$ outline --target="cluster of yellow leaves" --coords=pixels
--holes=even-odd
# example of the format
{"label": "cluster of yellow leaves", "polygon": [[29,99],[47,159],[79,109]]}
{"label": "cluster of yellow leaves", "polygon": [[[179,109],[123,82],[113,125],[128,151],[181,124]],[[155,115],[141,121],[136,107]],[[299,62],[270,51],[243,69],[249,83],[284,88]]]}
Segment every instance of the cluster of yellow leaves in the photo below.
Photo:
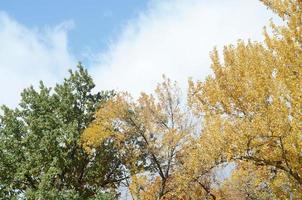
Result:
{"label": "cluster of yellow leaves", "polygon": [[[84,132],[82,136],[82,144],[87,151],[91,151],[94,147],[107,140],[113,140],[116,146],[123,159],[122,162],[129,173],[130,173],[132,182],[130,188],[133,198],[140,199],[144,196],[144,199],[149,199],[163,197],[168,191],[171,174],[178,164],[176,157],[185,143],[189,140],[189,136],[192,130],[184,109],[181,104],[181,96],[175,83],[164,77],[165,81],[156,88],[155,92],[155,96],[142,93],[136,102],[127,94],[121,93],[111,100],[108,101],[96,114],[96,119]],[[149,173],[150,176],[147,180],[144,173]]]}
{"label": "cluster of yellow leaves", "polygon": [[[128,94],[121,93],[101,107],[96,114],[96,119],[85,131],[82,136],[82,144],[86,150],[90,151],[101,143],[109,140],[114,142],[121,157],[121,161],[130,177],[129,189],[134,199],[239,199],[253,198],[258,199],[301,199],[302,189],[302,56],[302,0],[263,0],[263,3],[273,10],[285,21],[286,25],[280,27],[271,22],[272,36],[265,31],[265,43],[239,41],[236,45],[226,46],[223,51],[223,60],[219,59],[218,50],[214,49],[211,55],[214,75],[209,77],[203,82],[197,82],[189,81],[188,104],[197,117],[202,116],[202,130],[192,124],[188,118],[190,111],[185,105],[180,103],[181,95],[176,85],[166,78],[163,83],[158,85],[154,96],[142,93],[138,100],[134,101]],[[230,177],[222,185],[214,183],[215,171],[229,163],[235,163],[235,168]],[[196,131],[202,132],[198,136],[194,135]]]}
{"label": "cluster of yellow leaves", "polygon": [[217,196],[222,199],[281,199],[286,199],[290,198],[297,199],[301,199],[302,195],[297,188],[297,186],[288,178],[287,174],[282,171],[278,171],[273,169],[269,169],[265,166],[257,166],[251,163],[247,162],[238,163],[237,169],[233,171],[231,178],[226,180],[222,185],[217,192]]}
{"label": "cluster of yellow leaves", "polygon": [[115,127],[113,123],[116,121],[118,124],[117,120],[125,115],[125,111],[132,105],[129,105],[127,99],[129,96],[125,93],[126,94],[121,94],[117,96],[113,99],[108,100],[97,112],[95,116],[95,119],[84,132],[82,135],[81,139],[85,149],[89,151],[95,146],[99,145],[102,142],[106,139],[112,136],[116,132],[114,129]]}
{"label": "cluster of yellow leaves", "polygon": [[[274,168],[279,172],[275,181],[271,181],[270,187],[275,194],[279,194],[278,198],[282,199],[282,195],[296,199],[302,198],[298,194],[302,192],[302,111],[302,56],[302,2],[297,0],[266,0],[262,1],[280,15],[288,25],[278,26],[272,23],[273,36],[265,32],[265,45],[260,43],[239,41],[236,46],[231,45],[224,47],[223,62],[220,61],[217,50],[212,53],[212,66],[215,76],[209,78],[204,82],[190,83],[190,91],[189,102],[197,113],[205,113],[205,132],[210,132],[213,139],[221,138],[221,146],[225,147],[224,154],[227,159],[236,161],[244,160],[257,165],[266,166],[267,170]],[[245,174],[242,169],[240,174]],[[283,186],[280,186],[281,181]]]}

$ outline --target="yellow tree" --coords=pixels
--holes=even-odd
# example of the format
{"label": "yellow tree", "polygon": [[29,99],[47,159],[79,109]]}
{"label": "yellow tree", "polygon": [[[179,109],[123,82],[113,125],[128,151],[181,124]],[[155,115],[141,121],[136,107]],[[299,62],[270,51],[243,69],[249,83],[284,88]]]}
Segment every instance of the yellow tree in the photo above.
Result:
{"label": "yellow tree", "polygon": [[245,163],[240,163],[232,173],[231,177],[222,183],[217,192],[217,196],[221,199],[230,200],[235,199],[239,200],[252,199],[286,199],[272,192],[271,189],[270,184],[277,181],[277,177],[272,172],[267,170],[265,166],[256,166],[247,162],[243,162]]}
{"label": "yellow tree", "polygon": [[[217,187],[217,181],[215,177],[217,176],[217,172],[221,171],[228,163],[226,158],[224,154],[225,147],[228,141],[221,137],[216,137],[212,134],[212,128],[218,125],[213,124],[211,129],[205,129],[201,130],[202,133],[194,136],[190,138],[189,142],[183,146],[182,150],[178,153],[178,159],[181,164],[178,168],[173,175],[173,181],[174,193],[169,195],[170,199],[214,199],[218,198],[215,191]],[[196,128],[195,132],[199,130]],[[217,121],[213,121],[214,123]]]}
{"label": "yellow tree", "polygon": [[273,192],[297,199],[302,198],[302,99],[302,0],[263,0],[264,4],[274,11],[285,21],[285,25],[278,26],[271,22],[273,34],[269,34],[265,31],[265,43],[239,41],[236,45],[229,45],[224,48],[222,62],[219,58],[217,49],[211,53],[214,76],[207,78],[205,82],[190,82],[189,101],[195,112],[205,114],[205,124],[204,131],[211,131],[212,138],[220,140],[224,149],[223,153],[229,161],[246,161],[260,166],[264,166],[269,170],[276,171],[277,176],[282,179],[271,185]]}
{"label": "yellow tree", "polygon": [[154,95],[150,95],[142,93],[138,100],[134,101],[128,94],[122,93],[118,95],[101,108],[96,114],[96,119],[85,131],[82,136],[82,142],[87,151],[93,153],[93,148],[106,140],[114,141],[119,152],[121,161],[125,168],[125,173],[131,183],[129,186],[131,193],[134,199],[159,199],[171,192],[174,189],[169,186],[172,179],[171,174],[176,169],[179,164],[176,157],[178,153],[189,138],[192,126],[189,122],[186,112],[185,105],[181,104],[181,95],[175,83],[173,83],[166,77],[164,82],[158,85]]}

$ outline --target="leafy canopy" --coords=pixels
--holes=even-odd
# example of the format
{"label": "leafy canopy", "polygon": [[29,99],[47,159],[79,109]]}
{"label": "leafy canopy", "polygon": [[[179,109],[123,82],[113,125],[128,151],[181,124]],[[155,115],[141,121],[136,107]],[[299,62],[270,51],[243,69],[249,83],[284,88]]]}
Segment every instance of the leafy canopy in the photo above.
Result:
{"label": "leafy canopy", "polygon": [[113,92],[104,92],[93,94],[94,82],[80,63],[76,72],[70,71],[70,76],[64,80],[62,84],[58,84],[52,89],[47,87],[41,82],[38,90],[31,87],[24,90],[21,95],[21,101],[18,108],[12,109],[5,106],[2,107],[3,113],[0,118],[1,122],[0,127],[0,199],[74,199],[101,199],[102,190],[106,188],[113,187],[120,175],[120,172],[114,150],[111,143],[101,144],[95,151],[93,155],[88,155],[82,148],[79,142],[80,135],[87,126],[94,118],[94,113],[97,108],[113,96]]}

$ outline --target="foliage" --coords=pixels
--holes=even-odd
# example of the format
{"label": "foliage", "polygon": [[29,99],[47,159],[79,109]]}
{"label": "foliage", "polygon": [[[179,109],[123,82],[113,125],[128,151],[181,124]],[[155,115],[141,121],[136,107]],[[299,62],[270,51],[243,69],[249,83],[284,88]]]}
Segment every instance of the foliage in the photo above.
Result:
{"label": "foliage", "polygon": [[[214,76],[210,76],[203,82],[198,82],[189,81],[188,103],[197,117],[201,117],[202,127],[200,131],[197,126],[187,126],[192,119],[182,118],[191,110],[172,109],[177,104],[179,97],[173,88],[167,79],[157,90],[157,98],[143,93],[136,103],[128,94],[120,94],[98,111],[96,119],[84,133],[82,139],[87,151],[96,147],[101,141],[113,140],[118,150],[130,182],[129,188],[135,199],[242,199],[302,199],[302,170],[301,112],[302,107],[301,80],[301,44],[302,5],[301,1],[287,0],[264,0],[263,2],[287,23],[280,27],[271,22],[272,35],[265,31],[265,43],[240,41],[235,45],[229,45],[224,48],[222,62],[216,49],[211,53]],[[224,182],[218,181],[215,173],[231,163],[235,164],[235,168],[228,179]],[[173,127],[173,112],[178,119],[174,123],[178,128]],[[199,131],[198,136],[193,133]]]}
{"label": "foliage", "polygon": [[[120,176],[120,172],[114,150],[111,143],[106,143],[100,144],[93,154],[89,155],[83,150],[79,142],[80,134],[94,118],[94,113],[97,108],[113,96],[113,92],[105,92],[94,94],[90,91],[94,88],[94,83],[84,68],[79,64],[77,72],[70,71],[70,77],[61,84],[57,84],[54,89],[48,88],[41,81],[39,91],[31,87],[22,92],[22,98],[18,108],[14,109],[2,106],[3,113],[1,117],[0,138],[0,199],[7,199],[97,199],[103,199],[102,190],[107,188],[114,187],[117,180]],[[98,198],[93,197],[98,195]]]}
{"label": "foliage", "polygon": [[[302,0],[262,0],[263,3],[279,15],[285,22],[281,27],[271,23],[271,34],[265,29],[264,34],[265,42],[238,41],[236,45],[224,46],[222,60],[216,48],[211,54],[213,74],[204,81],[189,81],[188,102],[182,101],[182,95],[176,83],[165,77],[163,82],[159,84],[153,94],[142,93],[136,101],[127,93],[104,92],[95,94],[91,92],[94,86],[93,81],[80,64],[77,72],[70,72],[70,78],[66,79],[52,90],[41,83],[38,92],[32,87],[24,90],[19,108],[15,109],[3,108],[0,127],[0,197],[8,199],[117,199],[118,186],[127,186],[133,199],[179,199],[184,200],[207,199],[302,199],[302,75]],[[235,167],[225,180],[220,177],[218,172]]]}
{"label": "foliage", "polygon": [[97,112],[96,119],[91,125],[83,134],[82,140],[88,150],[92,147],[97,147],[101,141],[108,140],[114,140],[120,155],[121,160],[131,181],[129,188],[134,199],[154,199],[163,197],[171,190],[170,183],[172,179],[171,175],[179,163],[176,158],[182,147],[188,140],[191,127],[184,112],[181,107],[180,96],[177,86],[165,77],[165,81],[157,87],[155,96],[142,93],[137,103],[127,94],[120,94],[113,99],[109,101]]}
{"label": "foliage", "polygon": [[[302,140],[301,136],[302,82],[301,58],[302,48],[301,32],[302,2],[293,0],[264,0],[263,2],[285,20],[286,25],[278,26],[272,23],[273,36],[265,32],[265,44],[254,42],[247,42],[239,41],[237,45],[225,46],[223,54],[223,61],[220,61],[217,50],[212,52],[212,66],[215,76],[207,78],[206,82],[190,82],[190,102],[196,113],[203,113],[205,122],[204,130],[211,132],[212,137],[221,139],[221,145],[224,149],[223,155],[230,161],[236,161],[239,165],[243,160],[265,169],[254,171],[258,176],[263,170],[270,175],[260,182],[264,183],[268,181],[268,186],[273,194],[282,199],[290,198],[295,199],[302,199]],[[238,171],[243,177],[245,170]]]}

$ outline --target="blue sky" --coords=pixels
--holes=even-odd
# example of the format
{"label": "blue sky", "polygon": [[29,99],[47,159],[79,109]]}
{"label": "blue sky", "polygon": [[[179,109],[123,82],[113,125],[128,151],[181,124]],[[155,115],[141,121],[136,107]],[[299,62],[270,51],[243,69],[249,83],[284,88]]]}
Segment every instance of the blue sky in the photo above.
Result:
{"label": "blue sky", "polygon": [[68,69],[74,69],[78,60],[82,62],[88,69],[96,84],[96,90],[114,89],[120,91],[128,91],[136,98],[142,91],[151,92],[162,79],[163,74],[178,82],[181,88],[186,91],[188,78],[191,77],[196,80],[202,80],[211,73],[209,52],[216,46],[221,50],[224,45],[237,43],[237,39],[257,41],[263,41],[263,28],[274,15],[269,11],[257,0],[123,0],[40,0],[7,1],[0,1],[0,104],[16,106],[22,90],[31,85],[37,86],[40,79],[50,86],[60,81],[68,74]]}
{"label": "blue sky", "polygon": [[11,1],[0,1],[0,10],[7,12],[8,15],[20,23],[30,28],[53,26],[60,23],[65,22],[73,23],[73,27],[69,32],[69,50],[79,58],[83,52],[88,50],[93,52],[100,51],[105,51],[108,41],[114,39],[129,20],[135,19],[142,10],[146,9],[149,1],[147,0],[64,0],[39,1],[35,0],[24,0],[20,1],[15,0]]}

